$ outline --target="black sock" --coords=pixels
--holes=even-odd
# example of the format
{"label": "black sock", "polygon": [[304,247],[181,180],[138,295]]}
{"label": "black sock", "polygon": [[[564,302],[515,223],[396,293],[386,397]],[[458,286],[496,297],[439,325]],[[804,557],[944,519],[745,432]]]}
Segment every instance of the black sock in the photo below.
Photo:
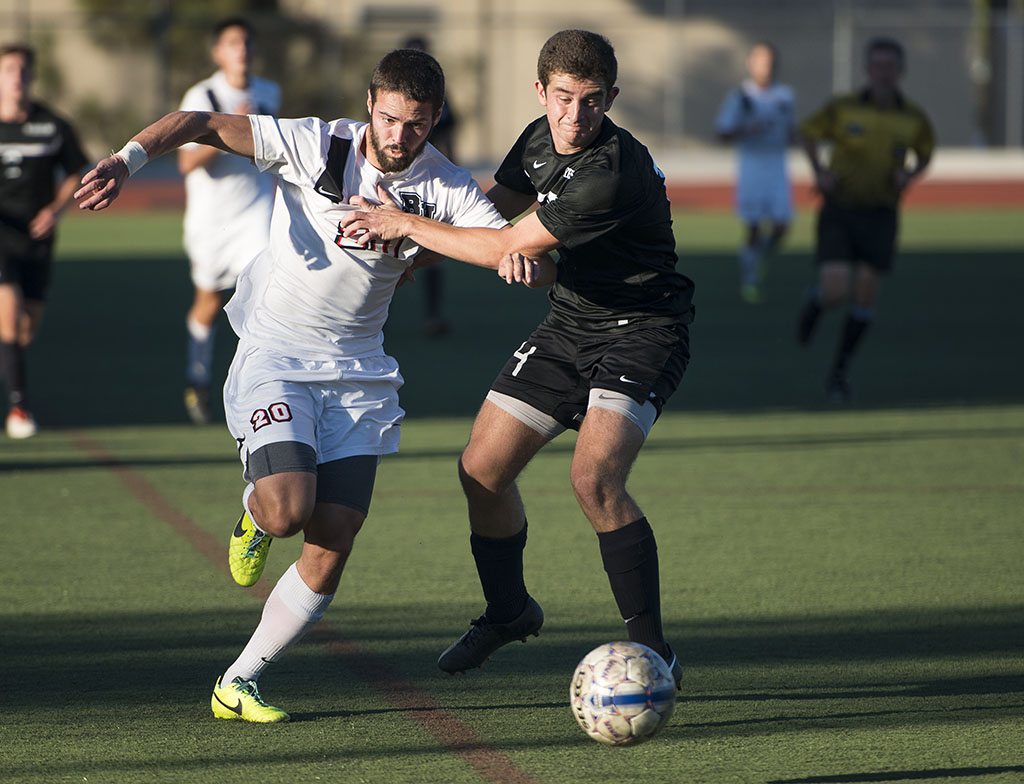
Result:
{"label": "black sock", "polygon": [[663,636],[660,601],[659,568],[655,536],[647,520],[643,517],[617,530],[598,533],[601,555],[617,605],[626,624],[629,639],[648,646],[664,657],[668,650]]}
{"label": "black sock", "polygon": [[823,310],[817,288],[816,287],[808,297],[798,317],[797,334],[797,340],[802,345],[808,344],[812,338]]}
{"label": "black sock", "polygon": [[841,374],[845,373],[850,360],[868,328],[870,321],[851,314],[847,316],[842,332],[833,368],[833,374]]}
{"label": "black sock", "polygon": [[27,402],[25,378],[24,351],[17,343],[0,342],[0,371],[5,381],[7,387],[10,406],[24,406]]}
{"label": "black sock", "polygon": [[523,529],[511,537],[497,539],[471,534],[471,549],[475,560],[480,581],[487,604],[486,615],[489,620],[498,623],[507,623],[521,614],[528,600],[523,573],[523,552],[527,538],[527,526],[525,520]]}

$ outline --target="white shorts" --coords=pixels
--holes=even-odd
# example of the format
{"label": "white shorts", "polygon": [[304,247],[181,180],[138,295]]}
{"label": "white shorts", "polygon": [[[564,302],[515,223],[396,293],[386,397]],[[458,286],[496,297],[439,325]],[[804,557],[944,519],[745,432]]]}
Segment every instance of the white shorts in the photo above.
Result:
{"label": "white shorts", "polygon": [[348,360],[314,361],[282,357],[267,349],[240,343],[224,385],[224,405],[228,428],[237,441],[243,468],[248,462],[248,455],[270,443],[297,442],[309,445],[316,451],[317,465],[357,455],[381,455],[398,452],[401,422],[405,413],[398,403],[398,390],[404,383],[396,361],[387,355]]}
{"label": "white shorts", "polygon": [[233,288],[239,275],[252,259],[269,245],[270,210],[254,207],[251,215],[211,231],[199,231],[186,227],[184,245],[189,258],[191,279],[196,288],[211,291],[223,291]]}
{"label": "white shorts", "polygon": [[785,157],[781,154],[767,156],[741,155],[738,178],[735,193],[735,203],[737,214],[747,224],[768,220],[777,223],[790,223],[793,213],[791,189],[785,166]]}
{"label": "white shorts", "polygon": [[787,224],[791,222],[793,213],[791,191],[789,183],[785,181],[770,183],[754,183],[750,185],[741,182],[736,190],[736,210],[738,215],[745,224],[755,223],[765,220],[780,224]]}

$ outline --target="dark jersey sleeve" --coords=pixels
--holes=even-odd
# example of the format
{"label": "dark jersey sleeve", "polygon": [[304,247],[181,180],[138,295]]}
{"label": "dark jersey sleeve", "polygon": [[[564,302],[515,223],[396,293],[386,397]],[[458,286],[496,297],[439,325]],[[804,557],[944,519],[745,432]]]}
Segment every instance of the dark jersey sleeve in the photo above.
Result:
{"label": "dark jersey sleeve", "polygon": [[81,170],[88,162],[79,142],[77,136],[69,123],[61,118],[59,125],[61,140],[61,147],[58,157],[58,162],[66,175],[72,175]]}
{"label": "dark jersey sleeve", "polygon": [[495,174],[495,182],[517,192],[533,195],[537,192],[526,173],[523,162],[525,149],[532,128],[532,124],[523,132],[504,159]]}

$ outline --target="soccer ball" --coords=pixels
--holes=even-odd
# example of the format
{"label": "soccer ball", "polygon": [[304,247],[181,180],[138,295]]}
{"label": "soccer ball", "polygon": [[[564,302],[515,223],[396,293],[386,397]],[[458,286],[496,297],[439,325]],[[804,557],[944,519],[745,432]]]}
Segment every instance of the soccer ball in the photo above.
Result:
{"label": "soccer ball", "polygon": [[577,666],[570,687],[570,702],[574,717],[588,736],[602,743],[613,745],[625,745],[641,743],[653,737],[667,722],[672,713],[676,699],[675,684],[668,666],[660,656],[647,646],[633,642],[613,642],[599,646],[586,655]]}

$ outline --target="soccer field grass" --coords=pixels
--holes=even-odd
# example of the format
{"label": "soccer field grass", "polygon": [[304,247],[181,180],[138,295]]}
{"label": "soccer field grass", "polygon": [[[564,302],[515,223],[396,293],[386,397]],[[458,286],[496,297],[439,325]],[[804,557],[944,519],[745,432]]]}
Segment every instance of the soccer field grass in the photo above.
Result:
{"label": "soccer field grass", "polygon": [[629,485],[658,531],[666,628],[686,667],[684,694],[667,729],[652,743],[629,749],[605,748],[585,738],[568,711],[568,686],[574,664],[593,645],[623,636],[594,538],[567,484],[572,435],[554,442],[529,468],[522,483],[531,521],[526,580],[548,616],[541,637],[500,650],[484,669],[453,679],[436,670],[436,656],[481,609],[455,462],[489,378],[546,308],[542,295],[507,288],[477,270],[447,269],[452,336],[435,342],[420,335],[420,302],[414,286],[399,291],[386,339],[407,377],[402,452],[382,463],[371,514],[325,622],[260,681],[266,697],[292,713],[293,723],[267,727],[213,720],[208,707],[213,681],[246,642],[268,589],[299,552],[296,539],[274,544],[266,577],[248,592],[227,577],[224,550],[243,486],[232,440],[224,428],[182,425],[180,382],[188,285],[175,217],[112,215],[103,226],[68,221],[49,318],[28,366],[44,431],[30,442],[0,441],[0,516],[7,534],[0,561],[0,782],[574,782],[597,777],[607,781],[811,783],[1024,780],[1024,471],[1024,372],[1020,360],[1021,228],[1008,217],[972,244],[962,214],[917,230],[883,295],[878,322],[854,368],[859,403],[841,410],[823,404],[821,384],[837,326],[829,321],[810,352],[797,352],[789,332],[810,269],[800,238],[770,269],[766,305],[746,309],[736,298],[729,222],[693,230],[704,237],[680,262],[698,284],[693,362],[678,396],[650,436]]}

